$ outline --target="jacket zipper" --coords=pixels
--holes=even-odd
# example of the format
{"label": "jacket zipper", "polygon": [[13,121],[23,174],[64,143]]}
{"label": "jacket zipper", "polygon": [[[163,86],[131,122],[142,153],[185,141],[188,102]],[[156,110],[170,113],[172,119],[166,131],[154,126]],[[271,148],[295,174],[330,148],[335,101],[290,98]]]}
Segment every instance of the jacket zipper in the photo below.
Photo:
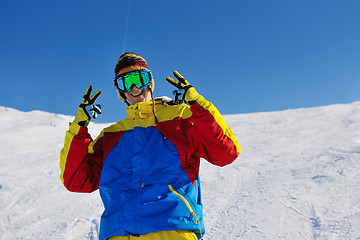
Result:
{"label": "jacket zipper", "polygon": [[197,216],[193,210],[190,204],[185,197],[180,194],[174,190],[172,186],[170,185],[168,185],[169,188],[171,192],[172,192],[180,198],[186,205],[190,211],[191,215],[195,217],[196,219],[195,224],[198,223],[200,232],[200,236],[201,236],[200,240],[203,240],[202,230],[201,229],[201,225],[199,220]]}

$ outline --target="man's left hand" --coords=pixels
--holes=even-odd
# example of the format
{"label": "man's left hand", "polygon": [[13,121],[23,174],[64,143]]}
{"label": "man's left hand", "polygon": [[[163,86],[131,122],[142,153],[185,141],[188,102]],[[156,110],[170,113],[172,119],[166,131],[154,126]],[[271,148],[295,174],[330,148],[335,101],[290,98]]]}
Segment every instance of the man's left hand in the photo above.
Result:
{"label": "man's left hand", "polygon": [[186,102],[187,104],[191,105],[195,103],[196,101],[200,96],[200,95],[195,89],[181,74],[176,71],[172,72],[177,79],[177,80],[174,79],[170,77],[166,77],[167,82],[168,82],[179,89],[180,90],[184,91],[180,100],[182,100]]}

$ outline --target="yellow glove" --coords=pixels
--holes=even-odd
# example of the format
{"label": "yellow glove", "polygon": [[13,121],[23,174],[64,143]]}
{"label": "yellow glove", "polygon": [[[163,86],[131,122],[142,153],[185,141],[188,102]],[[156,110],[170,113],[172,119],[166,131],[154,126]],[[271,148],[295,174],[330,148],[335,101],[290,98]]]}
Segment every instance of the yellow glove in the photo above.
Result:
{"label": "yellow glove", "polygon": [[101,95],[101,91],[100,90],[96,91],[90,98],[90,94],[92,90],[92,86],[90,85],[89,85],[83,97],[82,101],[80,105],[74,121],[79,125],[83,127],[87,127],[89,123],[91,118],[96,118],[97,114],[101,114],[101,106],[98,104],[94,105],[94,103],[99,96]]}
{"label": "yellow glove", "polygon": [[200,97],[200,94],[198,93],[197,92],[193,86],[189,84],[189,83],[181,74],[176,71],[173,72],[174,76],[179,80],[174,80],[174,79],[170,77],[166,77],[167,82],[168,82],[178,88],[179,90],[174,91],[175,97],[175,101],[180,102],[184,101],[188,104],[190,105],[194,104],[196,100]]}

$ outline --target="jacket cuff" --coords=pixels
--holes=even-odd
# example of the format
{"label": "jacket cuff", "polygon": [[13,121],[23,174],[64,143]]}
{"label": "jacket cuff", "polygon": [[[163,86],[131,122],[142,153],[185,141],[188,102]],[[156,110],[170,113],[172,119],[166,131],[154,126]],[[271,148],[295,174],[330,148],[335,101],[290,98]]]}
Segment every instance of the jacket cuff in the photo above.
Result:
{"label": "jacket cuff", "polygon": [[87,135],[88,133],[88,129],[87,127],[83,127],[79,125],[75,122],[70,122],[69,125],[69,129],[70,133],[72,133],[74,135]]}

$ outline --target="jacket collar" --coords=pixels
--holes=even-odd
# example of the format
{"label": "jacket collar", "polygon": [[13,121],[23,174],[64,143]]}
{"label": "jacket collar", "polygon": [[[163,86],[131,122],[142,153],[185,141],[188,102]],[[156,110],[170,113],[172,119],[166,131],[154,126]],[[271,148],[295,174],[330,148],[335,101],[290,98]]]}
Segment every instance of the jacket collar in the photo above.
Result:
{"label": "jacket collar", "polygon": [[[127,115],[125,119],[125,120],[146,119],[154,115],[153,108],[153,101],[150,101],[146,102],[140,102],[133,105],[131,105],[126,109]],[[167,106],[172,105],[178,105],[173,100],[168,97],[164,96],[163,97],[159,97],[155,99],[155,104],[156,110],[154,111],[161,111],[161,109]]]}
{"label": "jacket collar", "polygon": [[153,102],[151,101],[147,101],[149,102],[140,102],[133,105],[131,105],[126,109],[127,115],[125,119],[125,120],[136,119],[146,119],[151,116],[153,115]]}

